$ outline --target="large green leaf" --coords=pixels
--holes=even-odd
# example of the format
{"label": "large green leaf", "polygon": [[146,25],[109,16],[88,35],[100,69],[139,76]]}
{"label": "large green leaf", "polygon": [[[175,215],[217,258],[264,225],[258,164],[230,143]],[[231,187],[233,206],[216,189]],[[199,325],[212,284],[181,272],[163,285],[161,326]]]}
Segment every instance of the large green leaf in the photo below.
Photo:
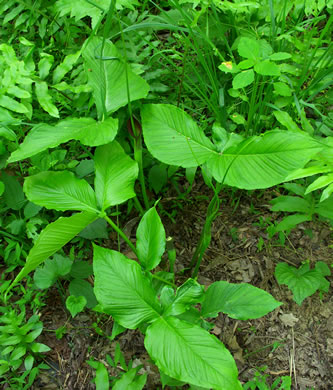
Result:
{"label": "large green leaf", "polygon": [[222,182],[225,177],[224,183],[236,187],[246,189],[253,189],[268,188],[284,181],[288,175],[294,170],[301,168],[316,154],[322,149],[321,145],[313,139],[306,135],[284,131],[270,131],[261,136],[255,136],[248,139],[239,144],[228,149],[223,154],[215,153],[207,162],[208,168],[218,182]]}
{"label": "large green leaf", "polygon": [[173,317],[160,318],[147,328],[145,340],[145,346],[149,354],[162,372],[173,378],[198,386],[208,388],[228,390],[238,390],[243,389],[237,379],[238,374],[236,365],[230,353],[219,340],[200,327],[186,322]]}
{"label": "large green leaf", "polygon": [[137,240],[136,246],[140,262],[143,267],[147,270],[151,270],[157,266],[160,262],[165,249],[166,237],[164,228],[159,216],[154,206],[145,213],[141,220],[136,232]]}
{"label": "large green leaf", "polygon": [[11,286],[11,288],[44,261],[55,253],[76,236],[83,229],[97,218],[97,215],[89,212],[82,212],[73,215],[70,217],[62,217],[47,226],[40,234],[33,247],[30,251],[24,267],[16,277]]}
{"label": "large green leaf", "polygon": [[98,301],[107,312],[111,314],[118,323],[126,328],[135,329],[143,322],[150,322],[159,317],[161,310],[155,291],[143,273],[139,264],[118,252],[96,246],[94,246],[94,257],[93,264],[95,279],[95,285],[94,290]]}
{"label": "large green leaf", "polygon": [[156,158],[166,164],[180,166],[187,168],[191,167],[195,167],[204,163],[211,155],[215,148],[214,146],[188,114],[182,110],[174,106],[165,104],[156,105],[145,105],[141,111],[143,132],[145,142],[151,154]]}
{"label": "large green leaf", "polygon": [[135,196],[134,185],[136,179],[138,175],[138,166],[136,162],[129,157],[118,143],[115,141],[109,144],[99,147],[96,150],[94,159],[96,175],[95,178],[95,188],[97,200],[99,206],[103,211],[110,206],[117,205]]}
{"label": "large green leaf", "polygon": [[202,304],[202,309],[201,313],[205,318],[210,317],[216,317],[219,312],[223,312],[232,318],[242,320],[255,319],[263,316],[270,312],[282,304],[282,303],[275,300],[270,294],[265,291],[246,283],[238,284],[229,283],[225,281],[218,281],[209,286],[205,294],[204,300]]}
{"label": "large green leaf", "polygon": [[[149,86],[145,80],[132,72],[129,66],[127,66],[117,49],[115,45],[108,41],[103,42],[102,38],[94,37],[89,42],[83,52],[88,78],[88,82],[92,88],[94,100],[100,117],[103,117],[105,107],[107,115],[126,105],[128,102],[147,97]],[[127,83],[128,81],[129,97],[127,93]]]}
{"label": "large green leaf", "polygon": [[47,171],[25,178],[24,191],[27,197],[30,201],[46,208],[58,210],[78,210],[94,212],[98,213],[95,195],[94,191],[85,180],[76,178],[74,174],[68,171],[63,171],[57,172]]}
{"label": "large green leaf", "polygon": [[70,118],[60,122],[56,126],[52,126],[45,124],[40,124],[34,127],[27,136],[17,150],[13,152],[8,160],[9,163],[21,160],[35,155],[49,148],[53,148],[72,139],[78,140],[85,145],[90,146],[99,146],[111,142],[116,136],[118,128],[118,119],[109,118],[102,122],[97,122],[91,118]]}

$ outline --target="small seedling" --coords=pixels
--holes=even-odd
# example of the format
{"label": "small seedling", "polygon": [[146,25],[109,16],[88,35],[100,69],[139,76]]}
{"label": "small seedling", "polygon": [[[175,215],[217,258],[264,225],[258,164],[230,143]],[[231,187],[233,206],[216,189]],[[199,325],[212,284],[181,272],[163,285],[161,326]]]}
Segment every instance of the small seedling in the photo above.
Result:
{"label": "small seedling", "polygon": [[328,292],[330,284],[326,277],[332,273],[326,263],[319,261],[316,264],[314,269],[310,269],[310,263],[306,262],[298,268],[298,269],[285,263],[279,263],[276,267],[275,272],[275,276],[279,284],[286,284],[293,293],[293,300],[300,306],[304,300],[304,299],[314,294],[317,290],[321,293]]}

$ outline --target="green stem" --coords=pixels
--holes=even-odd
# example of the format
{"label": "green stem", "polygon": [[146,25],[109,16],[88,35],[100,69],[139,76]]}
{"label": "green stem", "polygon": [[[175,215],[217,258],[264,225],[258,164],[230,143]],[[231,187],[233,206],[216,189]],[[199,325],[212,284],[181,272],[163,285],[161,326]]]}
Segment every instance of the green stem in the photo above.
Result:
{"label": "green stem", "polygon": [[[257,96],[257,91],[259,83],[259,79],[260,77],[259,75],[255,75],[254,85],[253,88],[250,103],[248,118],[247,123],[247,135],[249,135],[250,129],[252,125],[252,121],[255,113],[255,104]],[[251,132],[251,135],[253,135],[253,132]]]}
{"label": "green stem", "polygon": [[144,210],[137,196],[136,197],[135,195],[134,200],[135,205],[141,216],[143,216],[144,212]]}
{"label": "green stem", "polygon": [[134,142],[134,156],[135,160],[138,164],[139,168],[139,180],[142,192],[144,203],[146,209],[147,211],[150,207],[149,202],[146,190],[144,174],[143,170],[142,149],[142,137],[140,133],[135,139]]}
{"label": "green stem", "polygon": [[[124,240],[129,246],[138,259],[141,264],[136,248],[133,244],[123,232],[108,216],[104,216],[104,218],[110,225]],[[174,288],[176,288],[176,285],[156,275],[152,274],[151,274],[153,278],[154,278],[160,281],[173,287]]]}
{"label": "green stem", "polygon": [[222,181],[216,185],[216,189],[210,181],[210,186],[214,191],[214,195],[207,209],[207,214],[205,223],[201,233],[199,243],[191,261],[190,268],[192,268],[196,264],[193,272],[192,277],[196,277],[205,251],[208,247],[210,243],[211,239],[211,226],[218,214],[220,203],[219,194],[224,184],[225,180],[230,168],[237,158],[246,147],[253,142],[254,142],[255,138],[249,138],[243,145],[236,155],[230,163],[225,171]]}
{"label": "green stem", "polygon": [[173,287],[174,288],[178,287],[173,283],[166,280],[156,275],[151,273],[151,275],[153,278],[162,282]]}
{"label": "green stem", "polygon": [[220,205],[219,193],[222,187],[223,186],[219,184],[216,189],[215,193],[208,207],[207,212],[206,220],[203,228],[201,234],[200,238],[199,243],[193,256],[191,262],[190,266],[191,268],[195,265],[192,275],[193,279],[197,276],[202,259],[204,254],[210,243],[211,239],[211,230],[212,224],[218,214],[219,209]]}
{"label": "green stem", "polygon": [[[309,69],[320,45],[321,45],[325,35],[329,30],[331,25],[333,22],[333,15],[331,15],[328,20],[324,28],[321,33],[319,38],[316,43],[315,47],[310,51],[311,53],[310,59],[307,61],[305,66],[304,67],[300,77],[298,79],[299,81],[297,86],[295,89],[296,94],[300,93],[302,85],[303,85],[308,78],[309,76]],[[312,30],[312,34],[309,40],[308,39],[309,44],[306,50],[310,49],[311,43],[313,42],[311,38],[312,38],[314,30],[313,28]]]}
{"label": "green stem", "polygon": [[129,85],[128,70],[128,60],[126,50],[126,46],[124,38],[123,30],[121,24],[118,14],[117,13],[118,22],[120,30],[122,43],[124,48],[124,52],[123,52],[125,63],[125,70],[126,86],[128,102],[128,108],[130,119],[130,121],[134,137],[134,156],[135,160],[138,164],[139,168],[139,180],[141,187],[143,197],[146,210],[150,208],[148,199],[146,191],[144,174],[143,170],[142,153],[142,139],[141,132],[138,132],[134,123],[132,107],[131,102]]}
{"label": "green stem", "polygon": [[136,256],[139,259],[137,251],[134,245],[133,244],[121,229],[107,216],[105,214],[104,218],[110,225],[124,240],[132,250],[133,252]]}

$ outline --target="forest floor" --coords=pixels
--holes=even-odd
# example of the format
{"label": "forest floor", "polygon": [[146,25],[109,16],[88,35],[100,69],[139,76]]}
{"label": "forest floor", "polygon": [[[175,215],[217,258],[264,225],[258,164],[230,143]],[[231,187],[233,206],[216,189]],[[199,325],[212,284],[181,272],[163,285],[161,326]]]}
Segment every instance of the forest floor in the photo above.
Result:
{"label": "forest floor", "polygon": [[[221,206],[221,213],[213,224],[211,244],[204,257],[199,274],[198,281],[206,286],[218,280],[224,280],[235,283],[245,282],[266,290],[284,305],[259,320],[238,321],[221,314],[213,320],[214,326],[212,331],[231,351],[238,365],[240,382],[245,383],[252,378],[259,367],[267,366],[265,374],[269,375],[268,383],[276,378],[287,375],[292,377],[292,389],[307,390],[333,390],[333,300],[332,289],[322,297],[317,293],[306,299],[300,307],[293,301],[291,291],[284,285],[280,286],[274,276],[275,267],[280,261],[299,267],[304,260],[309,260],[312,267],[319,260],[331,266],[333,257],[332,231],[327,224],[318,220],[301,224],[288,235],[283,246],[276,238],[268,239],[266,220],[280,217],[270,211],[269,200],[279,194],[270,190],[250,196],[238,190],[231,196],[226,194]],[[67,314],[56,289],[51,289],[46,307],[42,311],[41,319],[45,329],[53,330],[65,325],[66,333],[62,339],[57,339],[54,332],[44,332],[41,341],[52,348],[45,360],[51,369],[42,373],[32,389],[54,389],[87,390],[96,388],[90,382],[94,374],[92,368],[85,362],[92,357],[104,363],[106,354],[113,355],[118,341],[127,362],[133,358],[134,365],[143,364],[142,371],[148,373],[146,389],[161,389],[158,370],[152,363],[144,348],[143,337],[139,331],[128,330],[111,342],[103,336],[98,336],[91,326],[99,317],[93,312],[85,312],[72,319]],[[177,210],[173,221],[161,214],[168,236],[172,236],[177,253],[176,268],[179,272],[188,265],[197,244],[204,221],[209,195],[204,184],[198,183],[193,186],[189,199],[181,201],[172,196],[161,199],[163,208],[169,212]],[[109,336],[112,330],[112,320],[106,316],[97,325]],[[111,235],[110,240],[103,240],[103,246],[113,247],[115,240]],[[131,254],[122,244],[122,249],[129,258]]]}

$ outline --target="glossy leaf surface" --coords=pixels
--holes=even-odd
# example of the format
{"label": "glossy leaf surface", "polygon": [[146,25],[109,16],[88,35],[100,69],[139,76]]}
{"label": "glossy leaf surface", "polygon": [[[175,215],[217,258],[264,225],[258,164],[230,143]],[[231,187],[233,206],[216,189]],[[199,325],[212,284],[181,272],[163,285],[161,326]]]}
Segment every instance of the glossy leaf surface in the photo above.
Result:
{"label": "glossy leaf surface", "polygon": [[149,354],[162,372],[173,378],[198,386],[209,388],[228,390],[238,390],[243,389],[237,379],[237,367],[230,353],[219,340],[200,327],[180,320],[174,317],[160,318],[151,325],[147,328],[145,340],[145,346]]}
{"label": "glossy leaf surface", "polygon": [[182,166],[186,168],[198,166],[205,162],[210,156],[213,150],[215,150],[214,146],[188,114],[182,110],[174,106],[165,104],[145,105],[141,111],[143,132],[145,142],[150,152],[154,157],[163,162],[170,165]]}
{"label": "glossy leaf surface", "polygon": [[94,259],[93,264],[95,279],[95,285],[94,290],[98,301],[114,318],[120,325],[130,329],[135,329],[143,322],[149,322],[157,318],[161,310],[155,291],[143,273],[140,266],[132,260],[130,260],[120,253],[112,250],[94,246]]}
{"label": "glossy leaf surface", "polygon": [[17,150],[13,152],[8,160],[9,163],[21,160],[35,155],[49,148],[53,148],[72,139],[78,140],[85,145],[90,146],[99,146],[111,142],[116,136],[118,128],[118,119],[109,118],[102,122],[98,122],[91,118],[70,118],[60,122],[56,126],[52,126],[45,124],[40,124],[34,127],[28,134]]}
{"label": "glossy leaf surface", "polygon": [[290,172],[302,167],[316,154],[322,149],[321,145],[311,138],[306,135],[282,131],[266,132],[263,136],[255,136],[248,139],[237,145],[225,150],[223,154],[214,153],[212,157],[207,163],[208,168],[218,182],[222,182],[225,175],[226,175],[224,183],[236,187],[246,189],[253,189],[268,188],[284,181]]}
{"label": "glossy leaf surface", "polygon": [[249,284],[243,283],[239,284],[229,283],[225,281],[218,281],[209,286],[205,294],[204,300],[202,304],[202,309],[201,313],[205,318],[210,317],[216,317],[220,311],[235,319],[244,320],[253,319],[261,317],[272,311],[283,303],[275,300],[270,294],[263,290],[255,287]]}
{"label": "glossy leaf surface", "polygon": [[97,218],[96,214],[85,212],[75,214],[70,217],[61,217],[54,222],[49,224],[40,234],[33,247],[30,251],[24,267],[17,276],[11,286],[17,283],[44,261],[55,253],[71,240],[82,230]]}
{"label": "glossy leaf surface", "polygon": [[[146,97],[149,90],[149,86],[145,80],[132,72],[129,66],[127,66],[117,49],[115,45],[108,41],[104,41],[98,37],[94,37],[90,41],[83,52],[88,78],[88,82],[93,90],[93,96],[99,115],[102,116],[105,108],[107,115],[128,104],[128,101],[132,101]],[[127,90],[126,71],[128,80],[129,96],[127,94]]]}
{"label": "glossy leaf surface", "polygon": [[157,266],[160,262],[165,249],[166,237],[164,228],[160,218],[154,206],[145,213],[141,220],[136,232],[137,240],[136,245],[141,265],[147,270],[151,270]]}
{"label": "glossy leaf surface", "polygon": [[98,147],[96,150],[94,159],[96,176],[95,177],[95,188],[97,200],[99,207],[104,210],[111,206],[120,204],[135,196],[134,185],[136,179],[138,175],[138,166],[136,162],[127,155],[119,144],[115,141],[110,144]]}
{"label": "glossy leaf surface", "polygon": [[57,210],[80,210],[84,211],[97,212],[97,205],[94,191],[86,181],[81,179],[77,179],[74,174],[68,171],[54,172],[50,171],[46,171],[25,179],[24,190],[28,199],[32,202],[44,207]]}

